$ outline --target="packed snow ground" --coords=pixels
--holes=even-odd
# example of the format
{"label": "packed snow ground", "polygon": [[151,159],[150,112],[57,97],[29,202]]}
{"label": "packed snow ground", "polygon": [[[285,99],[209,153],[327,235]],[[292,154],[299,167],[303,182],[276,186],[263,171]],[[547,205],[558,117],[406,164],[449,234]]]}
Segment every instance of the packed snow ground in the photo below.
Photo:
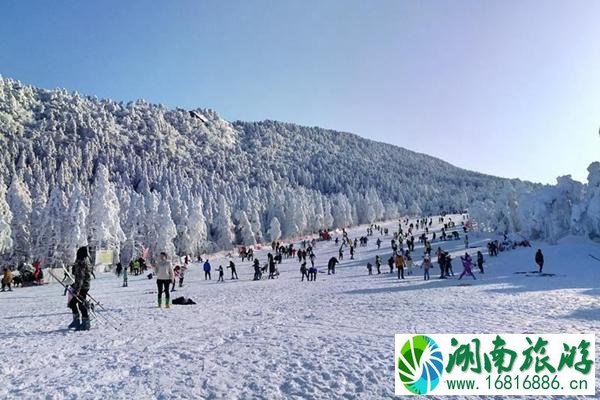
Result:
{"label": "packed snow ground", "polygon": [[[440,280],[437,265],[431,270],[431,281],[424,282],[419,268],[403,282],[388,273],[367,276],[366,263],[379,254],[383,257],[382,273],[389,270],[385,262],[391,253],[390,236],[384,237],[381,251],[376,251],[377,232],[366,247],[358,247],[353,261],[347,253],[333,276],[326,275],[326,262],[339,248],[332,242],[319,242],[316,246],[317,264],[321,271],[316,282],[300,282],[298,259],[284,259],[279,279],[252,282],[253,268],[237,259],[239,280],[230,282],[227,268],[225,284],[217,284],[216,266],[228,264],[222,259],[213,259],[213,281],[204,281],[201,265],[194,264],[186,276],[185,286],[171,295],[192,297],[198,304],[194,306],[174,306],[169,310],[156,308],[156,282],[143,276],[130,276],[128,289],[113,275],[103,275],[92,281],[92,294],[124,323],[119,331],[96,320],[90,332],[72,332],[65,329],[71,318],[59,284],[25,288],[0,294],[0,398],[15,399],[145,399],[198,398],[223,399],[357,398],[362,399],[389,398],[394,396],[394,333],[419,333],[595,333],[597,343],[600,330],[600,263],[589,256],[590,252],[600,258],[600,246],[572,238],[553,246],[540,244],[546,259],[545,272],[558,274],[553,277],[524,276],[514,272],[536,270],[533,260],[536,245],[501,253],[497,258],[486,257],[486,273],[475,281],[466,276],[460,286],[456,279]],[[443,249],[453,252],[455,273],[463,270],[457,257],[465,251],[462,240],[441,242]],[[489,237],[470,234],[471,247],[483,245]],[[348,230],[352,238],[366,234],[365,226]],[[419,260],[423,247],[417,246],[414,259]],[[267,251],[258,251],[257,256],[264,263]],[[596,394],[600,393],[600,379],[596,375]],[[398,223],[382,224],[395,231]],[[433,252],[440,244],[434,241]]]}

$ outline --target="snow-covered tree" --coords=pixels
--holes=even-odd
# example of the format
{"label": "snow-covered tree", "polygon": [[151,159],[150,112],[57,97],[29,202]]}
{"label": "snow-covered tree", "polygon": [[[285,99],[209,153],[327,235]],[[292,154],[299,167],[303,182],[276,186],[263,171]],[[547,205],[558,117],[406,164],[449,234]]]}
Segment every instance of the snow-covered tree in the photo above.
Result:
{"label": "snow-covered tree", "polygon": [[155,223],[157,227],[157,238],[154,249],[150,249],[155,260],[160,252],[165,252],[170,257],[174,257],[176,254],[175,247],[173,241],[177,235],[177,231],[174,223],[172,219],[170,207],[166,199],[162,198],[158,208]]}
{"label": "snow-covered tree", "polygon": [[206,249],[207,233],[207,227],[205,218],[203,212],[203,206],[202,199],[199,197],[193,200],[189,211],[188,224],[188,229],[187,229],[189,240],[183,245],[188,246],[183,248],[185,254],[201,255]]}
{"label": "snow-covered tree", "polygon": [[273,217],[270,222],[270,227],[268,231],[269,237],[271,241],[277,241],[281,236],[281,228],[279,220],[275,217]]}
{"label": "snow-covered tree", "polygon": [[253,230],[245,211],[239,210],[237,216],[239,233],[240,235],[240,244],[247,245],[255,245],[256,243]]}
{"label": "snow-covered tree", "polygon": [[64,241],[64,261],[68,263],[73,262],[75,259],[77,249],[88,244],[87,231],[87,219],[89,210],[87,204],[86,199],[80,184],[76,181],[74,189],[69,199],[65,216],[65,220],[64,229],[62,237]]}
{"label": "snow-covered tree", "polygon": [[6,189],[4,184],[0,183],[0,254],[11,250],[13,246],[13,242],[11,228],[11,224],[13,217],[12,213],[6,200]]}
{"label": "snow-covered tree", "polygon": [[14,175],[6,196],[7,201],[13,216],[11,224],[12,238],[14,246],[14,255],[17,262],[30,259],[31,253],[32,239],[31,232],[32,226],[31,222],[32,202],[29,191],[18,175]]}
{"label": "snow-covered tree", "polygon": [[218,248],[223,249],[232,249],[234,240],[233,225],[231,218],[231,213],[230,208],[225,199],[224,196],[220,195],[218,203],[218,212],[213,222],[214,234],[214,240]]}
{"label": "snow-covered tree", "polygon": [[109,180],[108,169],[102,165],[97,168],[90,204],[88,220],[90,243],[93,246],[112,248],[116,248],[125,240],[125,236],[120,224],[120,205],[113,185]]}

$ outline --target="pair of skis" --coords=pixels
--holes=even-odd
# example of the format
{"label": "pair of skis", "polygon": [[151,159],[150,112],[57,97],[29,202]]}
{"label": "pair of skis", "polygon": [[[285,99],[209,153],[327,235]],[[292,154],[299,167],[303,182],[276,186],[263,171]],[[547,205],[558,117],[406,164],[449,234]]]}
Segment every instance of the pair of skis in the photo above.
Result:
{"label": "pair of skis", "polygon": [[[122,322],[115,317],[111,315],[107,309],[97,300],[93,296],[88,293],[87,296],[94,306],[98,306],[102,310],[107,312],[107,315],[101,314],[96,312],[95,307],[90,307],[89,311],[93,314],[96,319],[100,320],[113,328],[117,330],[122,326]],[[84,305],[86,300],[81,298],[70,286],[66,284],[52,273],[52,269],[49,269],[48,271],[50,275],[66,289],[76,298]],[[70,278],[71,282],[75,282],[74,278],[64,266],[62,267],[64,274]]]}

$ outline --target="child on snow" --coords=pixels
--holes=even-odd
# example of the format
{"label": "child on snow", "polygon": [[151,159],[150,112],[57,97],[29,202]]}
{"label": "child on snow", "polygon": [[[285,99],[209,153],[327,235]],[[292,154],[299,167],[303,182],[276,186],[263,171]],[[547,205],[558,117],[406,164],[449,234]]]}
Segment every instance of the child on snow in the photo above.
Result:
{"label": "child on snow", "polygon": [[475,281],[477,279],[476,278],[472,272],[472,260],[468,253],[465,253],[465,256],[461,258],[463,265],[463,271],[459,277],[459,281],[464,275],[468,275],[472,276]]}
{"label": "child on snow", "polygon": [[429,255],[425,255],[423,260],[422,265],[424,272],[424,280],[426,280],[426,281],[430,279],[429,272],[430,267],[431,269],[431,261]]}

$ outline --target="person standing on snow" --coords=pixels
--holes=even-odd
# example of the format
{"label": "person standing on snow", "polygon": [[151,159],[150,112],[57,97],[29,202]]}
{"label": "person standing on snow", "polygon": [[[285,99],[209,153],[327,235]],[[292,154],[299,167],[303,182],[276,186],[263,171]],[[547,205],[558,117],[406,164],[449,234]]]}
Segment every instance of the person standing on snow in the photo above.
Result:
{"label": "person standing on snow", "polygon": [[424,259],[422,263],[422,265],[424,272],[424,280],[426,281],[430,279],[429,272],[430,267],[431,269],[431,263],[430,256],[427,254],[425,254]]}
{"label": "person standing on snow", "polygon": [[380,268],[381,266],[381,259],[379,255],[376,255],[375,259],[375,263],[377,270],[377,274],[381,274]]}
{"label": "person standing on snow", "polygon": [[372,275],[372,265],[371,263],[367,263],[367,265],[368,275]]}
{"label": "person standing on snow", "polygon": [[308,270],[306,266],[306,262],[303,262],[300,267],[301,276],[301,280],[303,283],[305,276],[308,282],[309,279]]}
{"label": "person standing on snow", "polygon": [[211,280],[211,266],[209,262],[208,257],[207,259],[203,265],[203,269],[205,274],[205,280]]}
{"label": "person standing on snow", "polygon": [[236,266],[234,262],[232,261],[230,261],[229,265],[230,266],[226,267],[231,269],[231,280],[236,279],[238,279],[238,276],[236,270]]}
{"label": "person standing on snow", "polygon": [[170,294],[169,287],[174,278],[174,272],[171,263],[168,259],[166,252],[161,252],[158,260],[154,266],[154,272],[157,280],[156,282],[158,290],[157,300],[157,304],[158,308],[162,308],[162,297],[163,291],[165,294],[165,308],[170,308]]}
{"label": "person standing on snow", "polygon": [[394,263],[394,259],[393,255],[388,259],[387,263],[389,267],[390,271],[388,272],[391,274],[393,273]]}
{"label": "person standing on snow", "polygon": [[224,273],[223,268],[220,264],[217,270],[219,272],[218,281],[216,282],[224,282]]}
{"label": "person standing on snow", "polygon": [[256,257],[253,261],[254,272],[254,276],[253,280],[260,280],[261,278],[262,272],[261,274],[260,263],[259,261]]}
{"label": "person standing on snow", "polygon": [[74,328],[78,331],[90,329],[90,321],[87,307],[85,300],[90,288],[91,273],[92,267],[88,255],[88,250],[87,246],[83,246],[78,249],[75,262],[72,268],[72,273],[74,276],[74,281],[71,286],[73,295],[68,304],[73,313],[73,320],[67,328]]}
{"label": "person standing on snow", "polygon": [[462,279],[463,275],[468,275],[472,276],[475,281],[477,279],[476,278],[472,272],[472,260],[469,254],[465,252],[465,256],[461,258],[463,265],[463,271],[459,277],[458,280]]}
{"label": "person standing on snow", "polygon": [[477,253],[477,265],[479,269],[482,274],[484,273],[484,267],[483,269],[484,260],[483,255],[480,250]]}
{"label": "person standing on snow", "polygon": [[377,248],[379,251],[381,244],[382,243],[380,238],[378,238],[376,242]]}
{"label": "person standing on snow", "polygon": [[8,291],[12,291],[12,287],[11,286],[13,280],[12,273],[9,266],[6,267],[4,267],[4,273],[2,279],[1,291],[3,292],[5,291],[5,287],[8,287]]}
{"label": "person standing on snow", "polygon": [[395,261],[397,270],[398,279],[404,279],[404,271],[405,261],[404,257],[401,252],[396,255]]}
{"label": "person standing on snow", "polygon": [[539,269],[538,273],[542,273],[544,262],[544,257],[542,252],[541,249],[538,249],[535,255],[535,261],[539,268]]}

